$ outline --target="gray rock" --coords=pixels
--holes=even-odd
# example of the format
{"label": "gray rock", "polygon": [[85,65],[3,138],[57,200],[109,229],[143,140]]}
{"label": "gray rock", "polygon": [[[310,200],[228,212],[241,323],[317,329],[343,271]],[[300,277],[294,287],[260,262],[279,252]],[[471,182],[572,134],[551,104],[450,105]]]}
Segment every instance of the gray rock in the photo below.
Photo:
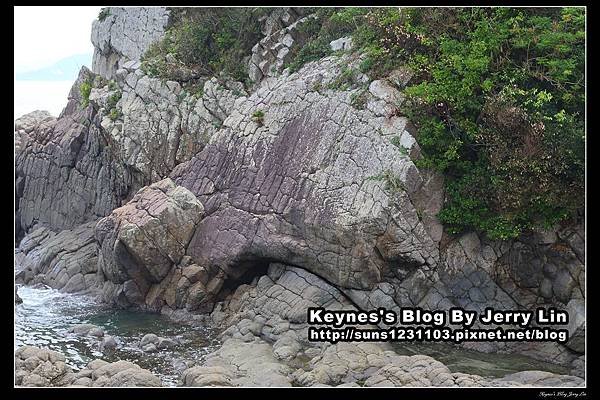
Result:
{"label": "gray rock", "polygon": [[553,284],[553,291],[555,295],[561,302],[566,303],[569,301],[572,291],[576,284],[575,280],[573,278],[570,273],[567,269],[562,269],[558,271],[558,272]]}
{"label": "gray rock", "polygon": [[93,328],[88,331],[88,335],[100,338],[104,336],[104,332],[101,328],[97,327],[96,327],[94,328]]}
{"label": "gray rock", "polygon": [[582,355],[574,360],[571,365],[571,371],[570,373],[575,376],[585,379],[585,355]]}
{"label": "gray rock", "polygon": [[159,349],[170,349],[176,346],[177,344],[174,340],[167,338],[160,338],[158,342],[157,347]]}
{"label": "gray rock", "polygon": [[353,42],[351,37],[343,37],[336,40],[330,42],[330,46],[332,51],[344,51],[351,50],[353,47]]}
{"label": "gray rock", "polygon": [[100,349],[101,351],[106,353],[110,353],[114,352],[117,348],[118,346],[118,342],[113,336],[105,335],[100,345]]}
{"label": "gray rock", "polygon": [[586,323],[585,316],[585,304],[584,300],[579,300],[573,299],[568,304],[566,310],[569,315],[569,324],[566,326],[569,333],[569,340],[566,345],[571,349],[579,353],[585,352],[585,327]]}
{"label": "gray rock", "polygon": [[65,362],[65,358],[62,354],[46,349],[39,348],[32,346],[24,346],[17,349],[15,353],[15,384],[18,386],[34,386],[38,387],[59,386],[64,386],[70,384],[75,379],[75,375],[72,370]]}
{"label": "gray rock", "polygon": [[45,122],[38,126],[29,133],[24,130],[15,132],[15,173],[18,184],[16,198],[19,231],[29,233],[35,223],[55,230],[72,229],[81,224],[95,220],[100,216],[105,215],[120,204],[122,195],[126,194],[134,176],[124,171],[122,165],[114,159],[114,153],[107,148],[103,133],[96,123],[83,124],[79,121],[95,120],[97,116],[96,110],[82,108],[79,87],[84,81],[92,78],[92,73],[83,67],[69,94],[69,102],[58,119]]}
{"label": "gray rock", "polygon": [[141,346],[142,350],[147,353],[151,353],[159,351],[158,350],[157,345],[153,343],[148,343],[147,345]]}
{"label": "gray rock", "polygon": [[552,287],[552,282],[549,278],[545,278],[542,282],[539,288],[540,295],[547,299],[548,299],[552,298],[553,294]]}
{"label": "gray rock", "polygon": [[109,14],[103,21],[95,20],[92,25],[92,31],[91,40],[94,46],[94,54],[92,64],[93,71],[108,79],[112,78],[117,70],[122,66],[131,61],[138,61],[149,46],[163,36],[169,20],[169,13],[165,7],[133,7],[129,8],[119,7],[109,7]]}
{"label": "gray rock", "polygon": [[93,369],[92,376],[92,386],[97,387],[157,387],[162,386],[160,379],[149,371],[144,369],[133,363],[121,360],[113,363],[106,363]]}
{"label": "gray rock", "polygon": [[102,258],[101,269],[106,279],[117,285],[121,285],[120,290],[110,287],[102,293],[107,302],[126,302],[126,304],[143,304],[148,293],[148,304],[155,304],[159,301],[157,297],[164,288],[158,285],[151,290],[151,285],[160,283],[170,274],[172,267],[181,260],[186,250],[185,245],[189,240],[197,223],[203,214],[203,207],[193,194],[183,187],[177,186],[169,179],[165,179],[139,191],[127,205],[117,209],[108,217],[101,219],[96,227],[96,235],[101,246]]}
{"label": "gray rock", "polygon": [[265,19],[263,25],[263,34],[266,36],[258,42],[252,49],[252,53],[248,66],[250,79],[256,83],[260,82],[263,78],[276,75],[280,73],[287,62],[290,61],[294,51],[302,47],[307,39],[301,28],[306,23],[315,18],[313,15],[301,18],[304,13],[302,9],[292,9],[288,7],[274,9]]}
{"label": "gray rock", "polygon": [[95,325],[91,324],[77,324],[69,329],[69,332],[75,334],[79,336],[89,336],[100,337],[104,336],[104,331],[100,328]]}
{"label": "gray rock", "polygon": [[157,335],[153,334],[147,334],[143,336],[140,342],[140,347],[143,347],[149,344],[153,344],[157,345],[158,344],[160,339],[159,338]]}
{"label": "gray rock", "polygon": [[184,371],[181,379],[184,386],[265,386],[290,387],[291,383],[288,375],[292,369],[280,363],[272,355],[271,346],[264,342],[255,342],[249,343],[234,339],[228,339],[218,351],[208,356],[207,361],[201,366],[193,367]]}

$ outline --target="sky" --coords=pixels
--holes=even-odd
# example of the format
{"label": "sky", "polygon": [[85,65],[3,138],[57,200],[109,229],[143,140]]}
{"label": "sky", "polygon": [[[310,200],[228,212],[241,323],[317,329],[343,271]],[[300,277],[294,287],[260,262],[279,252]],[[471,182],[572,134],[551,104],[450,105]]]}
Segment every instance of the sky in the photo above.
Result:
{"label": "sky", "polygon": [[56,117],[66,104],[68,93],[81,65],[91,66],[93,47],[90,40],[92,23],[97,17],[102,7],[96,6],[15,6],[14,11],[14,61],[15,83],[14,112],[15,118],[29,112],[36,110],[47,110]]}
{"label": "sky", "polygon": [[60,60],[74,55],[92,53],[93,49],[90,39],[92,22],[98,15],[101,7],[93,6],[15,6],[14,10],[15,42],[15,72],[19,73],[39,69],[50,66]]}

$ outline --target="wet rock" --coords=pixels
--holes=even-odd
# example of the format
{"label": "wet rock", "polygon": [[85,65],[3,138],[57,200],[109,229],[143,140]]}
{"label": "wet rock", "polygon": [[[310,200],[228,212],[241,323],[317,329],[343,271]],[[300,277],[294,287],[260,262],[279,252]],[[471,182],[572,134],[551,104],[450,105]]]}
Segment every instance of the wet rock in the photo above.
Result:
{"label": "wet rock", "polygon": [[100,345],[100,350],[104,353],[110,353],[114,352],[117,348],[118,347],[118,343],[116,339],[112,336],[108,335],[105,335]]}
{"label": "wet rock", "polygon": [[140,347],[142,347],[148,344],[158,344],[159,342],[159,338],[157,335],[150,333],[152,334],[147,334],[143,336],[140,342]]}
{"label": "wet rock", "polygon": [[141,346],[142,350],[147,353],[151,353],[159,351],[158,350],[157,345],[153,343],[148,343],[147,345]]}
{"label": "wet rock", "polygon": [[177,344],[175,341],[169,338],[160,338],[158,342],[157,347],[159,349],[170,349],[176,346]]}
{"label": "wet rock", "polygon": [[53,288],[69,293],[94,291],[98,286],[97,273],[97,247],[94,237],[94,222],[81,225],[71,230],[64,230],[56,234],[50,230],[43,227],[35,230],[24,237],[16,251],[21,258],[15,278],[17,282],[29,285],[33,285],[41,283]]}
{"label": "wet rock", "polygon": [[79,336],[91,336],[99,338],[104,336],[104,332],[103,329],[95,325],[91,324],[83,323],[85,324],[78,324],[70,328],[68,332],[73,333]]}

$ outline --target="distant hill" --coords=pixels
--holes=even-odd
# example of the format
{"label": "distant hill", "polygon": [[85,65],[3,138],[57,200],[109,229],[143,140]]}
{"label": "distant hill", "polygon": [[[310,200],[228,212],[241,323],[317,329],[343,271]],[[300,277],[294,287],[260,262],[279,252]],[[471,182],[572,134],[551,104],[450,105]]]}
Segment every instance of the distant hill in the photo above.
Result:
{"label": "distant hill", "polygon": [[84,54],[74,55],[67,58],[63,59],[48,67],[42,68],[38,70],[21,73],[16,73],[16,80],[55,81],[71,81],[76,79],[80,68],[84,65],[90,67],[92,59],[92,53]]}

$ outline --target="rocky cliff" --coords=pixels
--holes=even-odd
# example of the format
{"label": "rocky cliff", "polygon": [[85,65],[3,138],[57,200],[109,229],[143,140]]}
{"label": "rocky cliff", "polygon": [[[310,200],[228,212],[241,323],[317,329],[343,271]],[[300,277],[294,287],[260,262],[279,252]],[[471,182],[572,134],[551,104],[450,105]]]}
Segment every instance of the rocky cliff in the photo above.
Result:
{"label": "rocky cliff", "polygon": [[[447,236],[435,216],[444,202],[443,177],[414,166],[421,153],[409,121],[399,111],[409,73],[398,69],[385,79],[373,80],[363,73],[357,78],[368,90],[336,88],[335,82],[345,67],[359,63],[362,55],[346,51],[309,63],[293,74],[283,68],[288,52],[303,41],[296,28],[307,17],[294,10],[279,9],[264,20],[263,39],[254,47],[248,71],[255,82],[252,86],[216,77],[204,82],[201,98],[183,89],[179,83],[148,77],[140,67],[140,57],[152,42],[162,37],[169,23],[169,10],[161,8],[111,8],[108,16],[93,23],[92,39],[95,49],[92,71],[83,68],[70,93],[67,106],[56,120],[44,113],[29,114],[16,121],[16,242],[17,280],[26,284],[40,282],[70,292],[88,291],[119,307],[136,307],[168,313],[181,311],[210,314],[210,320],[227,328],[223,337],[232,337],[208,363],[183,375],[185,385],[256,384],[260,372],[252,359],[231,369],[243,352],[265,358],[273,384],[336,384],[366,380],[371,385],[503,385],[480,377],[451,374],[444,365],[428,359],[424,375],[408,382],[403,378],[420,360],[396,357],[383,347],[343,344],[320,348],[306,342],[306,304],[365,309],[417,306],[429,309],[448,309],[455,306],[481,311],[487,307],[519,309],[556,306],[571,310],[570,341],[566,346],[551,343],[471,344],[476,350],[518,352],[564,365],[580,362],[584,352],[585,316],[584,226],[565,226],[507,242],[491,241],[472,233],[456,237]],[[580,378],[530,377],[506,377],[511,384],[580,384]],[[292,372],[289,362],[300,355],[312,360],[307,370]],[[87,104],[78,90],[84,81],[93,85]],[[344,350],[365,361],[355,365],[339,358]]]}

